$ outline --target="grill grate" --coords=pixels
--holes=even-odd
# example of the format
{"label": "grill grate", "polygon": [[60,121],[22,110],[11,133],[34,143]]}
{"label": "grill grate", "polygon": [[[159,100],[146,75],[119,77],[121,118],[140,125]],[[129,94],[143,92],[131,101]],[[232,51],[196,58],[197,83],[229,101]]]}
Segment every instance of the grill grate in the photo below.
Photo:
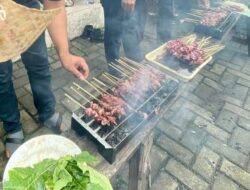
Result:
{"label": "grill grate", "polygon": [[220,26],[215,27],[211,27],[199,24],[196,24],[195,28],[195,32],[209,36],[213,37],[220,40],[221,39],[228,33],[238,20],[239,16],[237,13],[231,12],[219,25]]}
{"label": "grill grate", "polygon": [[[161,111],[161,107],[170,101],[175,95],[178,89],[179,82],[169,77],[166,78],[164,83],[156,90],[148,93],[141,98],[141,100],[135,103],[124,96],[123,98],[127,103],[128,107],[127,114],[118,119],[117,125],[103,126],[98,122],[94,120],[85,114],[83,109],[89,106],[91,101],[98,103],[100,100],[102,93],[112,94],[114,88],[118,87],[120,82],[128,78],[142,66],[130,61],[119,60],[113,67],[125,76],[122,78],[118,78],[107,73],[102,73],[98,78],[94,78],[90,81],[84,81],[95,90],[96,96],[93,95],[85,90],[79,84],[74,84],[74,92],[81,98],[88,102],[83,105],[80,102],[68,95],[66,96],[82,107],[72,114],[72,128],[81,135],[85,134],[89,136],[94,140],[98,147],[99,151],[108,162],[113,163],[117,153],[136,133],[136,132],[154,117],[157,117],[157,113]],[[142,117],[143,114],[148,116],[146,117]],[[85,95],[81,94],[84,90]],[[147,65],[144,67],[152,67]],[[87,93],[88,97],[85,97]]]}

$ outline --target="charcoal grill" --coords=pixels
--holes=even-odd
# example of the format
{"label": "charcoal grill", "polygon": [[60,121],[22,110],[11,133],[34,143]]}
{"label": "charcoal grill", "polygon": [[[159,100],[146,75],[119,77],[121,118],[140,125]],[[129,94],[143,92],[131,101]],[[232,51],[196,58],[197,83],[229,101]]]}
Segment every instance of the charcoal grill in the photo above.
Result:
{"label": "charcoal grill", "polygon": [[208,36],[210,36],[216,39],[221,40],[232,28],[236,23],[239,17],[239,14],[232,12],[228,14],[228,15],[219,25],[215,27],[211,27],[204,25],[200,24],[196,24],[195,27],[195,32]]}
{"label": "charcoal grill", "polygon": [[[163,106],[169,103],[171,99],[175,96],[179,85],[178,81],[168,76],[164,83],[160,88],[144,97],[143,100],[133,105],[135,109],[131,111],[124,117],[119,119],[117,125],[113,126],[106,126],[104,127],[84,114],[84,110],[81,108],[72,114],[72,128],[80,135],[86,135],[90,137],[96,144],[100,153],[108,162],[112,164],[116,160],[116,155],[129,140],[148,122],[155,117],[157,117],[157,113],[160,111]],[[112,88],[118,86],[109,78],[111,80],[104,80],[108,78],[106,73],[102,73],[99,77],[95,78],[88,82],[89,83],[94,82],[98,80],[107,86],[106,91],[108,93],[110,93]],[[138,112],[145,112],[148,116],[147,118],[143,118]],[[119,71],[125,71],[125,68],[116,64]],[[126,64],[131,66],[135,66],[130,61],[126,60]],[[87,103],[82,107],[88,107],[89,103]],[[98,97],[102,96],[99,93],[97,96]],[[97,100],[93,99],[91,100],[94,102]],[[127,72],[127,77],[130,75]],[[152,66],[147,65],[148,68]],[[127,78],[125,77],[122,80]],[[75,101],[72,97],[73,101]]]}

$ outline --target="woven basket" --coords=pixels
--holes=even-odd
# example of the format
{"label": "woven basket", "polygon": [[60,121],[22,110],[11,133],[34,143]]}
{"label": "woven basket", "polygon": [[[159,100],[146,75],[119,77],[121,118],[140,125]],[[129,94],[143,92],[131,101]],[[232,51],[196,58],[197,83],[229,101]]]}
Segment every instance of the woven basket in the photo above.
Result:
{"label": "woven basket", "polygon": [[1,11],[6,13],[6,20],[0,20],[0,63],[14,58],[21,54],[30,47],[33,43],[42,33],[60,11],[60,9],[48,10],[44,11],[25,7],[16,3],[11,0],[0,0],[0,4],[3,9]]}

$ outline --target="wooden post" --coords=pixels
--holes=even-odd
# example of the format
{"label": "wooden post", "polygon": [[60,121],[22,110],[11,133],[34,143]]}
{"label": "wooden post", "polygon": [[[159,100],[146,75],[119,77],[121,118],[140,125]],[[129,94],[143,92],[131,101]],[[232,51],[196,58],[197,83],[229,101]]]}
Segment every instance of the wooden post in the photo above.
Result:
{"label": "wooden post", "polygon": [[147,190],[151,185],[151,159],[150,154],[153,144],[153,131],[152,131],[142,144],[140,149],[141,153],[140,151],[139,173],[138,190]]}
{"label": "wooden post", "polygon": [[151,178],[150,173],[150,167],[151,169],[150,162],[150,152],[153,145],[153,132],[151,132],[145,139],[145,141],[141,143],[140,147],[133,156],[130,160],[129,165],[129,190],[147,190],[150,185]]}
{"label": "wooden post", "polygon": [[134,154],[130,160],[129,163],[129,185],[128,189],[131,190],[138,190],[139,175],[139,171],[140,155],[140,147]]}

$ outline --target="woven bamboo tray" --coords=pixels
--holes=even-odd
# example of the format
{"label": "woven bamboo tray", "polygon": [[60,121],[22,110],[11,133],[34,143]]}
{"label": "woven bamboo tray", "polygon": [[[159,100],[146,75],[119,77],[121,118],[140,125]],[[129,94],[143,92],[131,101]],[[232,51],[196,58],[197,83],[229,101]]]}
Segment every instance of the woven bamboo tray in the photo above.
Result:
{"label": "woven bamboo tray", "polygon": [[207,64],[212,60],[212,56],[211,56],[203,63],[190,72],[188,69],[178,67],[178,69],[177,70],[173,69],[166,65],[157,61],[156,61],[158,56],[164,54],[166,50],[166,45],[167,43],[164,44],[146,55],[146,60],[153,66],[157,68],[163,72],[172,76],[176,78],[186,82],[189,81],[194,78],[199,71]]}
{"label": "woven bamboo tray", "polygon": [[6,18],[3,19],[3,14],[0,18],[0,63],[14,58],[21,54],[31,46],[34,42],[42,33],[60,11],[60,9],[48,10],[44,11],[25,7],[16,3],[11,0],[0,0],[0,13],[3,13],[6,15]]}

